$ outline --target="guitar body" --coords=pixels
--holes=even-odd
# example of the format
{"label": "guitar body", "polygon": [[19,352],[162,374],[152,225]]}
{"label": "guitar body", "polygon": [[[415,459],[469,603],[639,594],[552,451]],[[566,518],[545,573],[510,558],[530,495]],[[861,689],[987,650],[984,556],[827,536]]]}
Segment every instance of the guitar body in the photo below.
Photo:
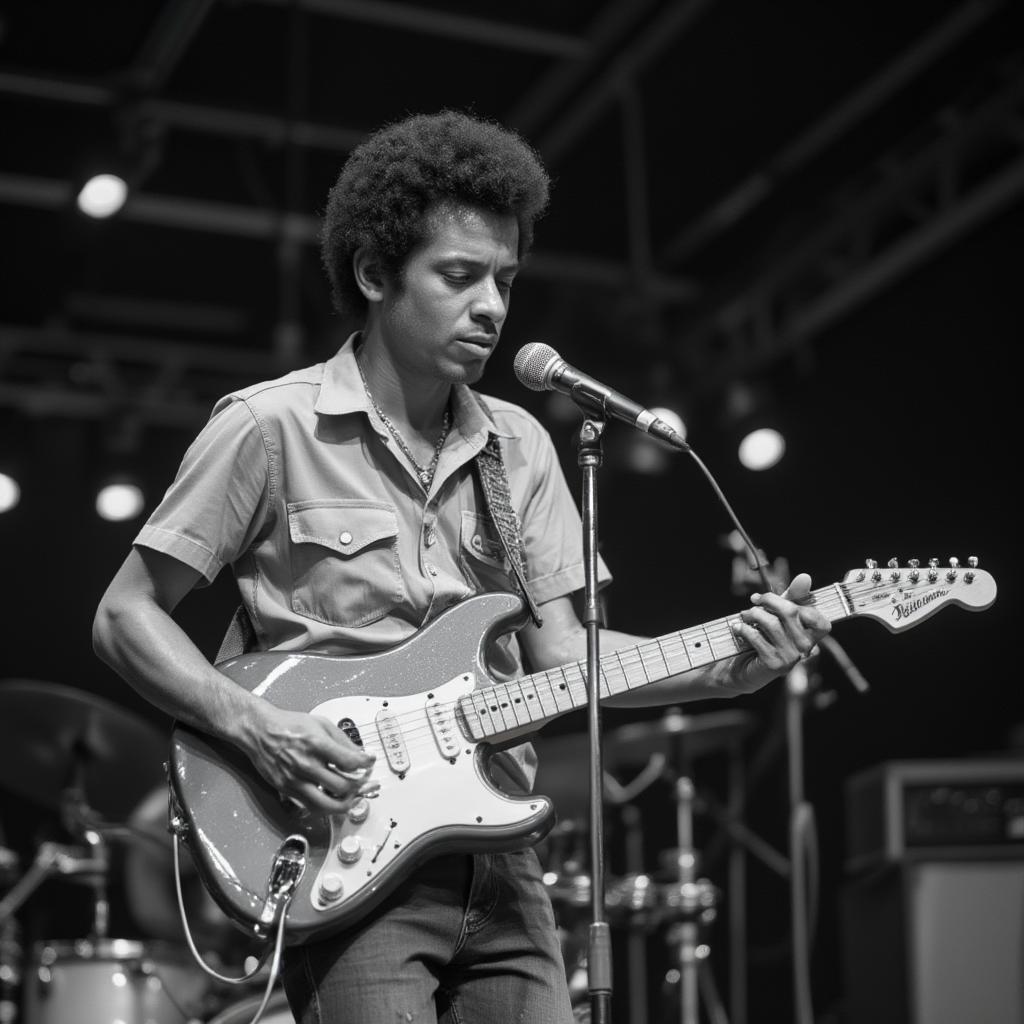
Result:
{"label": "guitar body", "polygon": [[522,623],[522,604],[516,595],[495,593],[476,596],[451,608],[403,644],[378,654],[349,657],[314,652],[258,652],[225,661],[217,667],[236,682],[282,708],[309,712],[340,724],[377,758],[372,778],[380,782],[379,796],[364,802],[366,820],[352,821],[350,815],[303,815],[277,796],[238,749],[177,723],[172,732],[170,779],[187,830],[186,841],[206,888],[230,918],[250,932],[260,923],[275,858],[288,837],[302,836],[308,845],[305,868],[287,913],[287,942],[298,942],[347,927],[387,896],[417,864],[446,851],[481,852],[521,848],[540,841],[554,823],[554,807],[546,797],[510,797],[493,786],[486,768],[492,745],[474,742],[456,720],[457,701],[483,681],[490,685],[483,662],[487,643]]}

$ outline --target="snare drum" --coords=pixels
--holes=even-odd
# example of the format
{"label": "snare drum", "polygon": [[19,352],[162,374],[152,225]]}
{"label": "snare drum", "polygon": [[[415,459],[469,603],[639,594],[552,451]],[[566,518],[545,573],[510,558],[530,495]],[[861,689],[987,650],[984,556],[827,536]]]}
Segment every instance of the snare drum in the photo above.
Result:
{"label": "snare drum", "polygon": [[[260,995],[247,997],[230,1005],[208,1021],[207,1024],[249,1024],[258,1009],[263,997],[262,992]],[[294,1017],[289,1009],[284,991],[273,992],[258,1024],[294,1024]]]}
{"label": "snare drum", "polygon": [[34,950],[34,971],[26,972],[23,997],[26,1024],[182,1024],[202,1021],[208,1009],[209,980],[185,949],[167,944],[121,939],[38,942]]}

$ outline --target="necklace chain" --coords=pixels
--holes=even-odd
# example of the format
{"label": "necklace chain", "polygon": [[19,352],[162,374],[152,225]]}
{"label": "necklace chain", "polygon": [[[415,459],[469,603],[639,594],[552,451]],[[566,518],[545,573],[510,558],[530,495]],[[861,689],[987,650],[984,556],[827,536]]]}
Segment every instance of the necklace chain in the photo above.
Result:
{"label": "necklace chain", "polygon": [[431,461],[425,468],[417,461],[408,445],[394,424],[378,404],[368,386],[361,364],[357,361],[357,365],[366,395],[377,414],[415,470],[424,490],[429,491],[437,468],[441,452],[446,442],[451,426],[451,416],[449,406],[445,407],[441,433],[435,444]]}

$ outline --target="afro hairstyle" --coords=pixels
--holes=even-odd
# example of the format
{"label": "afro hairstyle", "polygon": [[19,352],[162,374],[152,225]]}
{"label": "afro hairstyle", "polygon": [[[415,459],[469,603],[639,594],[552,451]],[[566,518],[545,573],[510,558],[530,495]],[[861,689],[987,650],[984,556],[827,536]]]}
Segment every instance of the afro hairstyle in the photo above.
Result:
{"label": "afro hairstyle", "polygon": [[496,123],[456,111],[445,110],[435,114],[415,114],[379,128],[351,152],[329,194],[321,231],[321,259],[331,285],[332,302],[339,313],[357,317],[365,314],[368,303],[356,284],[352,268],[352,256],[361,246],[373,252],[385,273],[397,281],[408,255],[425,238],[428,211],[447,202],[515,216],[519,227],[519,257],[524,258],[532,243],[534,223],[547,207],[550,181],[536,151],[516,133]]}

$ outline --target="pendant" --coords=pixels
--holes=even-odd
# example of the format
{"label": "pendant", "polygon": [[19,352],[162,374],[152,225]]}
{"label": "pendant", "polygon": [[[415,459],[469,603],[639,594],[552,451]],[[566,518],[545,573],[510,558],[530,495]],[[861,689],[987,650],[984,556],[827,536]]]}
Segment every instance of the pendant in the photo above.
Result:
{"label": "pendant", "polygon": [[431,475],[426,471],[424,470],[419,472],[419,478],[425,489],[429,488],[430,483],[431,479]]}

